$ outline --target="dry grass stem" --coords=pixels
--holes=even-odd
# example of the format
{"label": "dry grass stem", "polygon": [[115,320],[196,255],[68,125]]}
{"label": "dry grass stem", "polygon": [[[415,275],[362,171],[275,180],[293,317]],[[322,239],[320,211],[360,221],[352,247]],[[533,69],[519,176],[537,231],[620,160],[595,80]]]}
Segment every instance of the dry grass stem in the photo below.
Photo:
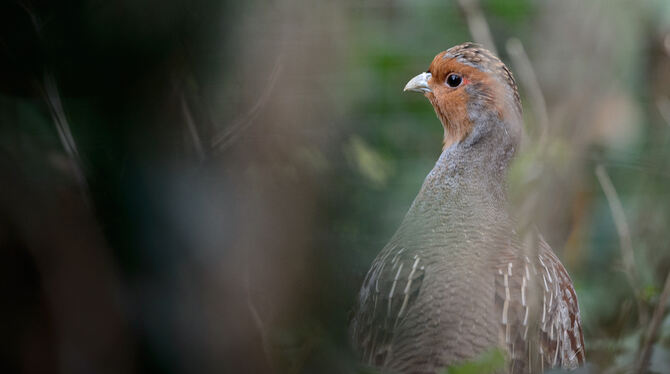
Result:
{"label": "dry grass stem", "polygon": [[629,227],[626,220],[624,210],[615,188],[605,169],[602,165],[598,165],[595,170],[595,173],[608,202],[619,238],[620,242],[623,266],[624,272],[630,285],[633,290],[638,310],[640,324],[644,325],[645,316],[639,296],[638,278],[635,265],[634,252]]}
{"label": "dry grass stem", "polygon": [[652,317],[646,332],[644,343],[641,348],[635,372],[641,374],[646,373],[652,351],[652,346],[658,338],[660,326],[664,316],[667,303],[670,296],[670,273],[668,273],[665,282],[664,287],[660,296]]}
{"label": "dry grass stem", "polygon": [[213,137],[212,143],[212,147],[222,151],[226,149],[236,141],[243,132],[251,126],[258,115],[268,102],[271,94],[276,84],[282,68],[281,59],[281,53],[276,59],[272,70],[268,79],[268,83],[262,94],[251,109],[223,131]]}
{"label": "dry grass stem", "polygon": [[506,49],[518,74],[520,81],[526,90],[536,118],[539,129],[539,135],[537,143],[539,151],[545,149],[545,145],[549,126],[549,121],[546,102],[533,67],[522,43],[517,38],[510,38],[506,44]]}
{"label": "dry grass stem", "polygon": [[656,100],[656,104],[659,111],[661,115],[666,122],[669,127],[670,125],[670,100],[669,98],[665,96],[661,96]]}
{"label": "dry grass stem", "polygon": [[70,166],[80,188],[85,203],[90,205],[88,186],[83,170],[81,158],[68,121],[63,108],[56,82],[52,75],[48,72],[44,74],[44,83],[41,89],[43,97],[47,104],[57,130],[60,141],[67,155],[70,162]]}
{"label": "dry grass stem", "polygon": [[498,55],[496,47],[491,34],[490,29],[479,4],[479,0],[457,0],[466,17],[468,27],[472,36],[476,42],[481,44],[488,49],[495,55]]}
{"label": "dry grass stem", "polygon": [[192,140],[194,149],[198,157],[199,161],[204,161],[206,156],[204,151],[200,137],[184,93],[182,92],[180,99],[185,122],[190,135]]}
{"label": "dry grass stem", "polygon": [[267,330],[263,321],[252,299],[251,293],[250,280],[249,268],[247,266],[245,277],[245,286],[247,307],[252,317],[254,324],[258,330],[261,340],[263,352],[270,368],[273,368],[273,362],[271,352],[272,352]]}

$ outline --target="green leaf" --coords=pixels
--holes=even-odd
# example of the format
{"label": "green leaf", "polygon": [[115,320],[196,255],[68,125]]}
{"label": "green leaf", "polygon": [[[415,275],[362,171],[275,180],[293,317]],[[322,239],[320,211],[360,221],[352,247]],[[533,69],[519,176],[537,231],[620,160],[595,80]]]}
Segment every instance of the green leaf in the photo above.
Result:
{"label": "green leaf", "polygon": [[493,349],[482,354],[476,359],[459,364],[451,366],[443,371],[444,374],[490,374],[500,372],[505,369],[506,362],[504,353],[499,349]]}

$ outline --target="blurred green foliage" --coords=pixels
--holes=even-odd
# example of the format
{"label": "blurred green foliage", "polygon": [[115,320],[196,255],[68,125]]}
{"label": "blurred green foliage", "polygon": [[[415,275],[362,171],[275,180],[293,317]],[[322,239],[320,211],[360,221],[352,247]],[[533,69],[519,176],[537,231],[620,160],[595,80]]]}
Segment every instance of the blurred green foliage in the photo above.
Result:
{"label": "blurred green foliage", "polygon": [[445,370],[443,374],[473,374],[477,373],[482,374],[493,374],[505,369],[505,356],[503,352],[499,350],[492,350],[485,353],[476,359],[469,362],[458,365],[452,366]]}
{"label": "blurred green foliage", "polygon": [[[337,373],[362,371],[347,344],[348,315],[370,262],[394,232],[440,152],[443,131],[429,103],[419,95],[402,94],[406,81],[427,67],[436,53],[472,38],[468,22],[456,1],[433,0],[295,1],[97,1],[32,2],[19,0],[0,5],[0,246],[5,251],[0,270],[7,305],[0,316],[8,338],[2,346],[1,372],[304,372]],[[510,198],[516,205],[536,198],[536,208],[529,216],[568,268],[579,295],[590,372],[629,373],[638,356],[670,266],[670,6],[668,1],[479,1],[501,57],[517,76],[523,100],[526,136],[509,176]],[[633,282],[622,262],[622,245],[611,207],[593,170],[602,164],[621,203],[634,255]],[[506,47],[510,38],[517,38],[525,48],[544,99],[550,122],[541,144],[540,112],[526,82],[527,72],[514,63]],[[665,312],[649,370],[659,373],[670,372],[670,320]],[[500,364],[495,353],[447,372],[470,373]],[[77,150],[69,152],[56,124],[65,122]],[[48,76],[54,78],[55,90],[46,92]],[[218,137],[229,141],[224,147],[213,143]],[[62,102],[62,114],[54,110],[54,101]]]}

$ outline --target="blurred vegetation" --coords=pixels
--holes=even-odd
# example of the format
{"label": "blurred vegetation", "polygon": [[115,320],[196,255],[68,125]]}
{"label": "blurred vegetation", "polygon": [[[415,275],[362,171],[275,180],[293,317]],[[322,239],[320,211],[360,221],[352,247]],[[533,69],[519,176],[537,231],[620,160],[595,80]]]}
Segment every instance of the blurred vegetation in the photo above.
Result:
{"label": "blurred vegetation", "polygon": [[[425,70],[436,53],[473,38],[463,4],[475,4],[486,20],[499,54],[516,75],[522,93],[527,136],[510,175],[510,197],[538,227],[569,270],[579,295],[589,364],[584,372],[622,373],[633,371],[642,351],[649,348],[651,373],[670,373],[670,320],[661,296],[670,268],[670,3],[664,0],[632,1],[431,0],[416,2],[402,0],[326,1],[290,0],[213,1],[45,1],[11,0],[0,5],[0,286],[3,297],[0,372],[128,373],[235,372],[339,373],[360,371],[346,341],[349,312],[371,260],[391,236],[439,154],[443,131],[428,102],[420,96],[401,93],[408,79]],[[475,363],[452,372],[479,372]]]}
{"label": "blurred vegetation", "polygon": [[443,374],[493,374],[505,369],[506,368],[505,355],[501,350],[493,350],[485,353],[471,362],[455,365],[445,370]]}

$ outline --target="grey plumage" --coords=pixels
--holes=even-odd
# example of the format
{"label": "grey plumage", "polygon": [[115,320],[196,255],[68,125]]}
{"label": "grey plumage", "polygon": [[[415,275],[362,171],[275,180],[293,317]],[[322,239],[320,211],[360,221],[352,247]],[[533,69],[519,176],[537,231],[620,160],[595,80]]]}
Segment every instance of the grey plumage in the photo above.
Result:
{"label": "grey plumage", "polygon": [[[361,289],[351,328],[352,342],[365,364],[380,368],[385,372],[412,373],[431,373],[452,364],[472,359],[496,346],[507,353],[509,373],[536,372],[552,366],[572,368],[584,361],[583,342],[577,299],[566,271],[543,239],[538,239],[538,249],[528,256],[515,230],[515,222],[508,212],[505,190],[506,172],[521,137],[520,106],[516,116],[504,118],[486,106],[490,101],[478,100],[479,88],[474,84],[465,88],[470,98],[467,110],[472,127],[465,138],[444,149],[435,166],[427,176],[420,191],[396,233],[375,259]],[[514,105],[519,101],[516,86],[509,70],[494,56],[474,44],[453,47],[444,55],[463,59],[472,58],[469,65],[503,75],[502,80],[514,100],[506,101]]]}

